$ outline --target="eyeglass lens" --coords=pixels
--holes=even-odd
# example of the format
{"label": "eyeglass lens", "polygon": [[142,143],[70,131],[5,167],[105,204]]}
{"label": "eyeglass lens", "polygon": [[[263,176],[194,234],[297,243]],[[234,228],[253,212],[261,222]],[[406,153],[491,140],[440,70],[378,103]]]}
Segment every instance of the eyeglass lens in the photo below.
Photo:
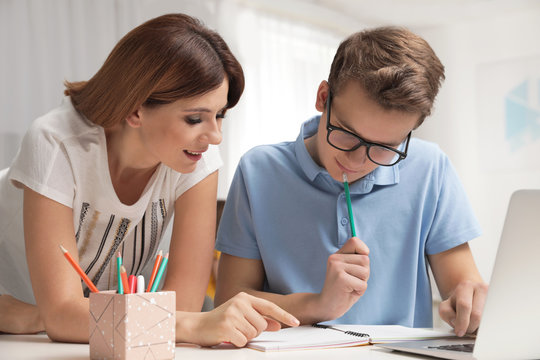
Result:
{"label": "eyeglass lens", "polygon": [[[334,129],[329,133],[328,140],[331,144],[340,149],[346,151],[351,150],[363,145],[367,145],[353,135],[338,129]],[[375,145],[368,145],[368,157],[373,161],[379,164],[386,165],[392,164],[398,160],[399,154],[389,149]]]}

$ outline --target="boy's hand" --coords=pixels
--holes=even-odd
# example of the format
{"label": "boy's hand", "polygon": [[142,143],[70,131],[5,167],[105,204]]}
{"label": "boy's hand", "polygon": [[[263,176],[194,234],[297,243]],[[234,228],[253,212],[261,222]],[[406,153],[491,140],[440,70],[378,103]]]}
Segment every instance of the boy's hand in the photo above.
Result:
{"label": "boy's hand", "polygon": [[461,336],[466,334],[475,332],[478,328],[487,293],[488,287],[485,283],[481,282],[464,281],[458,284],[454,291],[449,298],[441,302],[439,306],[439,313],[441,318],[452,326],[456,335]]}
{"label": "boy's hand", "polygon": [[358,237],[352,237],[344,244],[342,248],[328,257],[326,277],[323,289],[319,296],[319,308],[326,316],[329,320],[337,318],[341,316],[363,295],[367,288],[367,283],[370,273],[369,249]]}

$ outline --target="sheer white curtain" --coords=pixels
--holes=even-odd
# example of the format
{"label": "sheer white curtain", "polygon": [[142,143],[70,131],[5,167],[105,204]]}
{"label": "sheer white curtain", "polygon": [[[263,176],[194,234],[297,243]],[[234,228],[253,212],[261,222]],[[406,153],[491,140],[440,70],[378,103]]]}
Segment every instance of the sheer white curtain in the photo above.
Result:
{"label": "sheer white curtain", "polygon": [[15,155],[23,135],[34,119],[59,105],[63,96],[63,80],[85,80],[90,78],[99,68],[118,40],[131,29],[146,20],[168,12],[184,12],[203,19],[210,27],[214,21],[212,14],[217,0],[196,1],[152,0],[0,0],[0,169],[9,166]]}
{"label": "sheer white curtain", "polygon": [[11,163],[23,134],[34,119],[59,104],[62,97],[64,80],[86,79],[97,69],[119,36],[119,21],[117,13],[109,3],[104,1],[90,2],[62,0],[47,1],[17,0],[0,1],[0,43],[1,47],[0,66],[0,150],[0,168],[6,167]]}
{"label": "sheer white curtain", "polygon": [[[245,7],[237,7],[227,11],[236,13],[233,29],[220,22],[220,30],[226,37],[235,39],[236,53],[245,71],[246,85],[244,94],[238,106],[224,122],[224,138],[222,149],[225,165],[221,172],[221,179],[219,197],[224,198],[239,159],[244,152],[257,145],[296,139],[301,123],[317,113],[315,107],[316,90],[321,81],[327,79],[331,63],[342,36],[311,25],[272,15]],[[222,7],[222,19],[228,19],[226,10]]]}
{"label": "sheer white curtain", "polygon": [[236,0],[91,0],[0,0],[0,163],[0,169],[10,165],[25,131],[34,119],[59,105],[63,95],[63,80],[86,80],[97,71],[116,42],[128,31],[145,20],[170,12],[183,12],[199,18],[206,24],[221,33],[245,68],[246,88],[238,107],[232,110],[224,124],[224,140],[221,149],[225,163],[220,176],[219,198],[224,198],[240,156],[254,145],[295,139],[302,121],[317,113],[314,107],[316,90],[320,81],[326,79],[333,55],[342,37],[313,25],[273,16],[252,8]]}

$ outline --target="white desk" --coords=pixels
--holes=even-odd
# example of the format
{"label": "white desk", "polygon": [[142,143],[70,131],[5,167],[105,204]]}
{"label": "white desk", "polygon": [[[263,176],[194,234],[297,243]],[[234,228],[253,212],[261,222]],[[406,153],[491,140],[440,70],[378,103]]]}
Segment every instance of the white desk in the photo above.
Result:
{"label": "white desk", "polygon": [[[211,348],[202,348],[191,345],[178,344],[175,351],[176,359],[216,360],[271,359],[302,359],[317,360],[322,359],[352,359],[359,360],[363,359],[376,360],[405,360],[417,357],[411,355],[389,351],[371,346],[366,346],[346,348],[266,353],[245,348],[237,349],[233,347]],[[21,359],[44,360],[84,360],[89,359],[89,346],[85,344],[79,344],[57,343],[51,342],[45,334],[36,335],[0,335],[0,359],[17,360]]]}

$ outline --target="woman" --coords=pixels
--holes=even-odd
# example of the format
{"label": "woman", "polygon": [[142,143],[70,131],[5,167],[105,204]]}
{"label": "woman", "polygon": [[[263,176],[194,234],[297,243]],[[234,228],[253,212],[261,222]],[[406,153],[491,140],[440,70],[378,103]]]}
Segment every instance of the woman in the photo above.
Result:
{"label": "woman", "polygon": [[[55,341],[88,342],[88,289],[63,257],[58,245],[65,247],[75,258],[100,290],[116,288],[115,254],[121,251],[127,271],[138,275],[147,264],[152,263],[162,234],[173,214],[174,218],[167,275],[163,289],[177,291],[177,341],[211,345],[227,340],[240,347],[263,330],[279,329],[279,321],[292,326],[299,324],[296,319],[272,303],[243,294],[210,312],[200,313],[211,266],[215,234],[217,171],[222,162],[214,145],[221,143],[221,124],[227,110],[237,103],[243,91],[244,83],[242,68],[219,35],[201,25],[197,20],[183,14],[170,14],[153,19],[137,27],[120,40],[98,72],[87,82],[66,82],[66,98],[63,105],[35,121],[25,137],[12,167],[0,173],[1,217],[0,254],[0,293],[8,295],[0,295],[0,331],[18,333],[44,331]],[[24,243],[22,222],[24,218]]]}

